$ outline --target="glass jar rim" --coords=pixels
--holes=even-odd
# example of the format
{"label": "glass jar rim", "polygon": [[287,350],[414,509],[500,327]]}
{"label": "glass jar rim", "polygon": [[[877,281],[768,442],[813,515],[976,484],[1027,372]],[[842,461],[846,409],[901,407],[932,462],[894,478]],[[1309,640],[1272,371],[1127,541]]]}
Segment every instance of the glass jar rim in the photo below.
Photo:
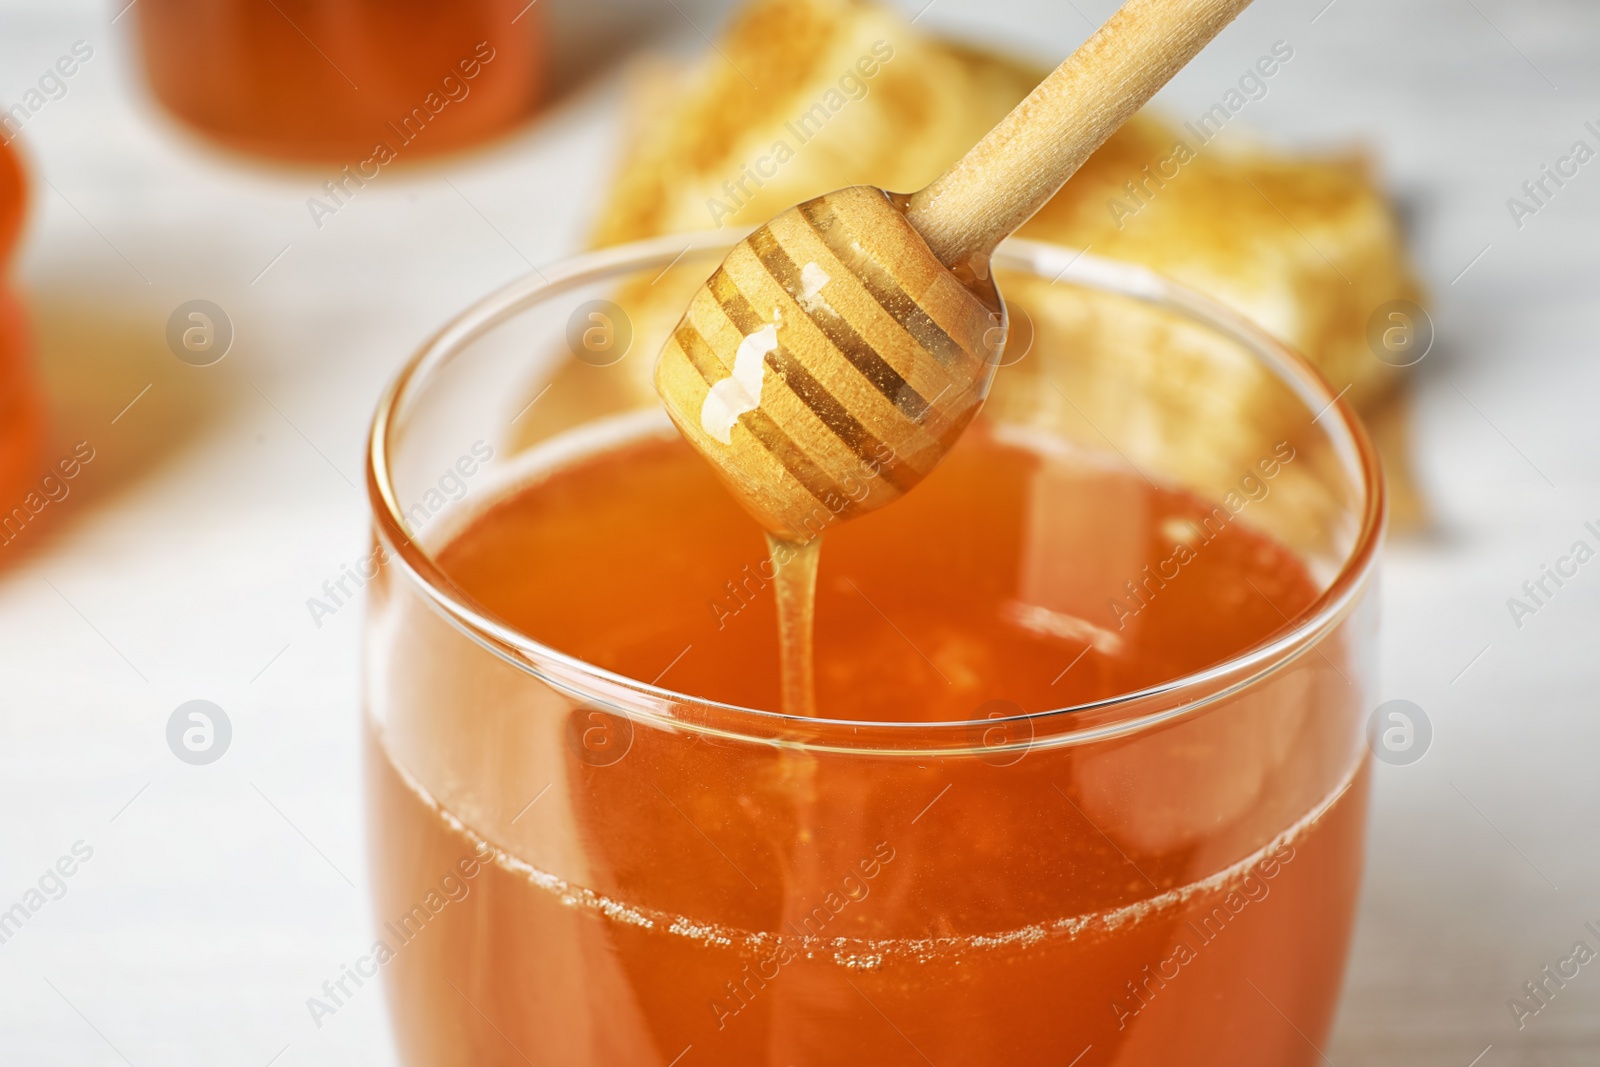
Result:
{"label": "glass jar rim", "polygon": [[[390,470],[391,436],[400,431],[406,406],[425,393],[431,376],[470,342],[546,297],[631,272],[669,268],[690,252],[725,254],[748,230],[675,234],[589,252],[508,283],[459,314],[433,336],[402,366],[381,397],[367,438],[366,477],[376,536],[400,574],[448,623],[497,657],[589,706],[658,727],[695,732],[733,742],[760,743],[817,751],[879,756],[981,753],[992,758],[1045,745],[1078,744],[1132,734],[1189,715],[1266,677],[1306,654],[1353,610],[1375,573],[1384,533],[1388,504],[1379,455],[1354,409],[1305,358],[1243,315],[1148,268],[1045,242],[1013,238],[1002,243],[992,259],[995,270],[1030,274],[1136,300],[1178,313],[1242,346],[1311,409],[1316,409],[1346,472],[1364,493],[1359,530],[1331,583],[1279,633],[1212,666],[1145,688],[1091,702],[1003,718],[931,722],[806,718],[709,700],[626,677],[544,644],[497,619],[456,585],[409,534]],[[998,745],[988,741],[996,728],[1005,734]]]}

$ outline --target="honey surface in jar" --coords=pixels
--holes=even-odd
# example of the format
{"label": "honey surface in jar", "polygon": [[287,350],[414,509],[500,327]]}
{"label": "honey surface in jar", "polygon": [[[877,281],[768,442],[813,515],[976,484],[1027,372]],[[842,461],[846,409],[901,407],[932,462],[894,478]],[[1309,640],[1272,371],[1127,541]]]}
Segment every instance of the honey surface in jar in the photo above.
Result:
{"label": "honey surface in jar", "polygon": [[[1368,778],[1338,643],[1282,667],[1275,683],[1239,703],[1124,738],[989,759],[910,751],[893,758],[785,750],[637,724],[614,755],[588,756],[573,740],[618,727],[508,668],[412,600],[388,568],[375,595],[368,731],[375,903],[399,1042],[417,1064],[770,1064],[1031,1064],[1309,1067],[1332,1020],[1358,884]],[[1317,585],[1294,554],[1187,493],[1153,486],[1124,468],[1040,449],[979,424],[914,494],[828,533],[817,590],[817,702],[821,718],[917,724],[982,719],[993,702],[1032,713],[1105,699],[1197,672],[1268,640],[1317,599]],[[766,556],[761,534],[685,442],[655,437],[595,455],[503,493],[468,521],[435,555],[452,586],[490,616],[585,662],[678,692],[759,709],[780,706],[772,589],[755,566]],[[1123,585],[1149,566],[1166,576],[1136,606]]]}

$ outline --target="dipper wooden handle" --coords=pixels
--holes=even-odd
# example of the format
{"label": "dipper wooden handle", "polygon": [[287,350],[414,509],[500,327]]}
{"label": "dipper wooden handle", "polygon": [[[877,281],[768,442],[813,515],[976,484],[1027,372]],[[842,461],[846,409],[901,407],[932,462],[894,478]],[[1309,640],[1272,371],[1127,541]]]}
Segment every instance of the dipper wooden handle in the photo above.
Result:
{"label": "dipper wooden handle", "polygon": [[942,263],[952,267],[975,255],[985,255],[1033,216],[1110,136],[1120,127],[1252,1],[1248,0],[1130,0],[970,151],[939,178],[911,198],[907,217]]}
{"label": "dipper wooden handle", "polygon": [[986,259],[996,245],[1042,206],[1098,146],[1245,6],[1250,0],[1131,0],[953,168],[926,189],[907,199],[864,187],[839,191],[787,210],[737,246],[694,298],[655,366],[656,387],[680,431],[709,460],[747,510],[775,537],[806,543],[834,522],[881,507],[908,491],[934,468],[982,405],[1004,346],[1007,318]]}

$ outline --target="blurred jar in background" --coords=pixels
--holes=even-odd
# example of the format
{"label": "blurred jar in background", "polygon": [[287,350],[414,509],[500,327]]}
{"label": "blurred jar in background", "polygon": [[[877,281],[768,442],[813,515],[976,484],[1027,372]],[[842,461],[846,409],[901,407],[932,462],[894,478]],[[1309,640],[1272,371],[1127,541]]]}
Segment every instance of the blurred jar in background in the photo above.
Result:
{"label": "blurred jar in background", "polygon": [[27,196],[25,178],[10,142],[0,141],[0,545],[7,544],[18,528],[4,524],[14,506],[21,506],[26,484],[36,478],[44,419],[44,404],[32,363],[32,348],[22,308],[11,287],[10,268],[23,222]]}
{"label": "blurred jar in background", "polygon": [[462,148],[501,133],[530,115],[539,100],[545,60],[540,6],[527,0],[143,0],[133,8],[147,76],[158,100],[182,121],[234,149],[291,160],[346,163],[369,157],[380,142],[406,158]]}

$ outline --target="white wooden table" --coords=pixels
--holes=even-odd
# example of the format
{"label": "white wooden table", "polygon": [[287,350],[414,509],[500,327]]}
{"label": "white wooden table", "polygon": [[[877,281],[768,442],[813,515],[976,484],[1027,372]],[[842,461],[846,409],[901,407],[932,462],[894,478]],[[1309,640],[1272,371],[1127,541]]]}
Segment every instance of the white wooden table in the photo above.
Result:
{"label": "white wooden table", "polygon": [[[93,854],[0,950],[0,1060],[8,1064],[393,1064],[382,997],[370,988],[317,1029],[304,1000],[369,942],[358,782],[357,609],[313,625],[304,601],[365,550],[360,443],[377,394],[400,360],[441,321],[495,285],[578,249],[617,146],[620,89],[601,76],[511,142],[444,166],[385,176],[318,231],[304,206],[326,175],[246,167],[175,130],[134,86],[125,31],[110,5],[82,0],[0,0],[0,98],[10,105],[79,39],[95,54],[24,131],[39,194],[19,274],[36,321],[64,451],[87,439],[96,456],[44,523],[0,553],[0,910],[15,902],[79,842]],[[1600,6],[1576,0],[1262,0],[1162,97],[1183,118],[1207,109],[1277,39],[1297,55],[1247,117],[1275,139],[1312,146],[1359,140],[1373,146],[1389,184],[1415,206],[1417,253],[1436,294],[1439,348],[1418,368],[1420,465],[1440,521],[1435,534],[1388,551],[1382,697],[1417,701],[1434,723],[1433,750],[1413,767],[1381,767],[1359,933],[1330,1063],[1445,1067],[1592,1064],[1600,1059],[1600,964],[1588,966],[1519,1031],[1506,1000],[1600,926],[1600,563],[1588,565],[1519,630],[1505,603],[1600,518],[1596,284],[1600,284],[1600,160],[1587,165],[1518,229],[1505,202],[1600,124]],[[1053,61],[1111,11],[1112,0],[936,0],[922,20]],[[223,306],[238,332],[230,356],[208,369],[178,363],[162,340],[170,311],[197,296]],[[234,732],[227,758],[207,768],[179,763],[164,740],[172,709],[197,697],[225,708]],[[631,0],[688,41],[700,40],[664,2]],[[677,4],[710,32],[719,3]]]}

